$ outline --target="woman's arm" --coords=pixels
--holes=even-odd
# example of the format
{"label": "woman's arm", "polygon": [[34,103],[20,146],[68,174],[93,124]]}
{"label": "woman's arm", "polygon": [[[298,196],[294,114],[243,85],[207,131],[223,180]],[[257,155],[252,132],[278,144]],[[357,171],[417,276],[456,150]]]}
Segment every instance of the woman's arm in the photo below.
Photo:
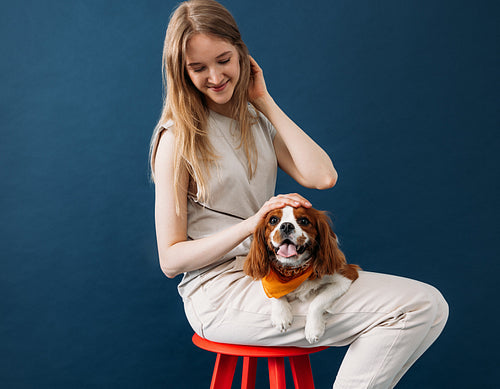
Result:
{"label": "woman's arm", "polygon": [[280,168],[302,185],[311,188],[324,189],[333,187],[337,180],[337,173],[330,158],[324,150],[318,145],[285,114],[274,101],[268,92],[265,83],[262,70],[254,59],[250,57],[252,74],[252,78],[249,90],[249,99],[256,108],[266,116],[276,129],[277,133],[274,140],[274,145]]}
{"label": "woman's arm", "polygon": [[157,241],[161,269],[167,277],[172,278],[181,273],[201,268],[215,262],[253,233],[258,223],[270,210],[288,205],[295,206],[311,206],[306,200],[297,194],[283,195],[272,198],[253,216],[237,224],[208,237],[195,240],[187,240],[187,195],[189,180],[187,171],[183,171],[178,187],[180,202],[180,213],[176,213],[174,190],[174,163],[175,141],[173,130],[164,131],[160,139],[155,158],[155,214]]}

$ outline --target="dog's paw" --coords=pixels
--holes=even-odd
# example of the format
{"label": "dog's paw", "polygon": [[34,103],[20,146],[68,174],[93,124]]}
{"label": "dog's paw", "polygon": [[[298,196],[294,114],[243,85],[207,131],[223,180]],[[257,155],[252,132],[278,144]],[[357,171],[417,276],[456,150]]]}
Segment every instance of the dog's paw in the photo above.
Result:
{"label": "dog's paw", "polygon": [[317,343],[324,333],[325,329],[325,323],[321,320],[307,320],[305,328],[305,336],[307,340],[310,344],[314,344]]}
{"label": "dog's paw", "polygon": [[289,307],[285,305],[280,306],[276,306],[271,315],[271,319],[272,325],[276,328],[282,333],[286,331],[291,325],[293,321],[293,316],[291,311]]}

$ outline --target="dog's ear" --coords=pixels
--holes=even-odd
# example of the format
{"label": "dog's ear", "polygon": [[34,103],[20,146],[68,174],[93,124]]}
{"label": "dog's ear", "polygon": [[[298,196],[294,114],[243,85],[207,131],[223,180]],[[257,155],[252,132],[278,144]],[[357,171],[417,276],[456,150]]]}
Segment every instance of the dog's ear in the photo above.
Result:
{"label": "dog's ear", "polygon": [[266,221],[265,219],[260,222],[255,231],[249,252],[244,263],[244,272],[255,279],[262,279],[268,274],[270,267],[269,255],[267,249],[267,244],[265,235],[266,227]]}
{"label": "dog's ear", "polygon": [[339,274],[351,280],[352,281],[356,280],[359,276],[358,271],[362,269],[357,265],[351,264],[350,264],[344,264],[339,270]]}
{"label": "dog's ear", "polygon": [[317,225],[316,226],[318,234],[316,238],[317,244],[317,250],[313,263],[313,272],[314,278],[319,278],[327,274],[333,274],[346,264],[346,260],[344,254],[338,247],[337,238],[332,229],[330,224],[330,220],[325,212],[317,211],[315,216]]}

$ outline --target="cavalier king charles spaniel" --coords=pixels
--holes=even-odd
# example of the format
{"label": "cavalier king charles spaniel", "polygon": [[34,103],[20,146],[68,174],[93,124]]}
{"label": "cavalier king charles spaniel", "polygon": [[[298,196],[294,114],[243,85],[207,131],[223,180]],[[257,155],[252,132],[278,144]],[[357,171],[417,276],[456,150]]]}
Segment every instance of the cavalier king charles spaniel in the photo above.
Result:
{"label": "cavalier king charles spaniel", "polygon": [[324,333],[325,323],[323,316],[328,310],[334,301],[347,291],[353,281],[358,278],[358,265],[347,264],[344,254],[338,247],[337,238],[330,225],[329,219],[325,212],[310,208],[287,206],[281,209],[276,209],[268,213],[255,230],[250,250],[244,264],[245,273],[257,280],[261,280],[265,293],[270,298],[272,306],[271,322],[274,327],[283,332],[291,326],[293,317],[288,298],[293,299],[297,298],[309,304],[304,335],[310,344],[316,343]]}

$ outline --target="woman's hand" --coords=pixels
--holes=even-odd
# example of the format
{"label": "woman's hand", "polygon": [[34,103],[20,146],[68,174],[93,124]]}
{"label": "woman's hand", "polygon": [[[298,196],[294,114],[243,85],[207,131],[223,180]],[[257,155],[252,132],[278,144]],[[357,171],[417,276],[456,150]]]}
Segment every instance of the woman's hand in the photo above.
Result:
{"label": "woman's hand", "polygon": [[260,106],[262,105],[264,100],[269,97],[262,70],[254,59],[249,54],[250,64],[250,81],[248,89],[248,99],[257,109],[261,110]]}
{"label": "woman's hand", "polygon": [[251,230],[254,231],[261,220],[265,218],[265,217],[271,210],[283,208],[286,206],[291,206],[295,208],[299,207],[303,207],[308,208],[312,207],[311,203],[306,199],[300,195],[296,193],[286,194],[275,196],[270,199],[262,206],[258,212],[247,220],[251,223]]}

